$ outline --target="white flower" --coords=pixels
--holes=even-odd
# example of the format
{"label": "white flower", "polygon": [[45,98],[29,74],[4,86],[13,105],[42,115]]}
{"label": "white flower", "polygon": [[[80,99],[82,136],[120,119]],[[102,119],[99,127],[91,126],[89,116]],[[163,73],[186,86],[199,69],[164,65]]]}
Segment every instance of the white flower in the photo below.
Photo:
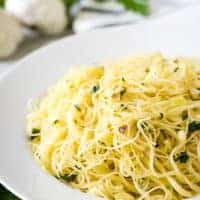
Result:
{"label": "white flower", "polygon": [[21,41],[22,41],[24,35],[23,34],[22,28],[20,24],[14,17],[9,15],[4,11],[1,8],[0,11],[0,58],[6,58],[13,54],[16,49]]}
{"label": "white flower", "polygon": [[63,32],[67,24],[67,18],[65,6],[62,0],[6,0],[6,2],[5,9],[12,14],[17,17],[20,21],[26,25],[35,27],[42,32],[46,34],[54,35]]}

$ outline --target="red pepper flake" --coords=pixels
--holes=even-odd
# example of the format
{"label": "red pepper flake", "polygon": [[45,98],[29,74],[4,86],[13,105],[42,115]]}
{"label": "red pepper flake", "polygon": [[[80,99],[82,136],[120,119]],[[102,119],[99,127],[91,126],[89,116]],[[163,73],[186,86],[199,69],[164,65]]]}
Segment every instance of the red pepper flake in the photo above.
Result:
{"label": "red pepper flake", "polygon": [[123,132],[124,134],[127,129],[129,127],[126,125],[122,125],[124,126],[119,127],[119,132],[123,134]]}

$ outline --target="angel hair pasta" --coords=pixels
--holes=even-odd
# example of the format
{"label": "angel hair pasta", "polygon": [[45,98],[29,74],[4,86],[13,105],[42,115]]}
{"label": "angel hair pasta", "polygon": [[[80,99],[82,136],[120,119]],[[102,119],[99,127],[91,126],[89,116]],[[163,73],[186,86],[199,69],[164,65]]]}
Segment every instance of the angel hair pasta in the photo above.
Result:
{"label": "angel hair pasta", "polygon": [[129,200],[140,199],[164,200],[187,199],[200,194],[200,66],[197,61],[184,58],[166,59],[159,54],[143,55],[97,66],[84,67],[72,69],[50,89],[44,97],[33,105],[28,115],[27,129],[34,157],[45,170],[63,182],[90,194],[113,200]]}

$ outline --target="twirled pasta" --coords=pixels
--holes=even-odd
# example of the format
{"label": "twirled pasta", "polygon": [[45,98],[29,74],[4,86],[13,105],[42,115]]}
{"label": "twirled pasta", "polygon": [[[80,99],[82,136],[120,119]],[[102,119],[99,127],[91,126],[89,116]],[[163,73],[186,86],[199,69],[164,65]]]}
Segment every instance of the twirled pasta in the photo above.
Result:
{"label": "twirled pasta", "polygon": [[132,200],[136,199],[169,200],[188,198],[200,194],[200,65],[196,61],[182,58],[166,59],[159,54],[140,56],[115,62],[90,67],[76,68],[70,71],[53,87],[49,89],[47,95],[31,108],[28,118],[27,130],[31,141],[31,145],[34,156],[43,168],[61,180],[82,191],[112,200]]}

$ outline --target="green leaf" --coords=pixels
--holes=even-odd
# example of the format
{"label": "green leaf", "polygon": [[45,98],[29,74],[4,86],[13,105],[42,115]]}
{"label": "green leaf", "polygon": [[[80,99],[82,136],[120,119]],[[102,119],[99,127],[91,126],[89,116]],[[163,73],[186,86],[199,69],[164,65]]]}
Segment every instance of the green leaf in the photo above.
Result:
{"label": "green leaf", "polygon": [[0,7],[4,7],[5,3],[5,0],[0,0]]}
{"label": "green leaf", "polygon": [[65,5],[66,5],[67,11],[69,11],[72,6],[77,3],[81,1],[79,0],[63,0]]}
{"label": "green leaf", "polygon": [[143,15],[148,15],[150,12],[149,0],[118,0],[118,2],[122,4],[127,10],[131,10],[139,13]]}
{"label": "green leaf", "polygon": [[[132,11],[137,12],[143,15],[148,15],[150,12],[149,0],[117,0],[118,2],[124,6],[127,10],[131,10]],[[68,14],[70,9],[70,8],[75,5],[75,4],[80,2],[80,0],[63,0],[63,1],[66,6]],[[107,1],[109,0],[94,0],[101,3],[102,1],[102,3]],[[6,1],[4,0],[0,0],[1,1]]]}

